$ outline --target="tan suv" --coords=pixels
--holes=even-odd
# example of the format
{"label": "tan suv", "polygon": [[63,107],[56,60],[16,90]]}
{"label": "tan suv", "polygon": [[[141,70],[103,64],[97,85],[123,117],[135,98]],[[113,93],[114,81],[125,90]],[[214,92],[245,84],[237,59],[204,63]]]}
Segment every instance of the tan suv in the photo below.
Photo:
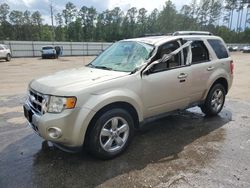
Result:
{"label": "tan suv", "polygon": [[50,141],[60,148],[70,150],[82,149],[84,145],[95,156],[105,159],[115,157],[126,149],[140,123],[150,118],[170,112],[184,109],[198,105],[206,115],[211,116],[218,114],[223,108],[225,97],[232,84],[233,74],[233,62],[223,41],[220,37],[214,36],[208,33],[190,32],[179,32],[171,36],[158,36],[124,40],[115,43],[85,67],[60,72],[53,75],[34,80],[29,85],[28,98],[24,106],[25,115],[34,131],[46,140]]}

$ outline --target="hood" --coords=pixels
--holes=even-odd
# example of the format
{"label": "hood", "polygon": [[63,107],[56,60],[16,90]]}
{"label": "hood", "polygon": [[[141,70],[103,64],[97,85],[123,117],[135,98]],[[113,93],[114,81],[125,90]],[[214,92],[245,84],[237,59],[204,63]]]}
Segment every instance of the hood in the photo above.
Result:
{"label": "hood", "polygon": [[42,93],[47,94],[57,95],[58,93],[62,93],[66,96],[69,93],[80,91],[93,85],[96,84],[121,77],[130,74],[126,72],[111,71],[107,70],[97,69],[85,67],[82,67],[82,68],[67,70],[55,73],[55,74],[37,79],[32,81],[30,85],[31,88],[37,91]]}

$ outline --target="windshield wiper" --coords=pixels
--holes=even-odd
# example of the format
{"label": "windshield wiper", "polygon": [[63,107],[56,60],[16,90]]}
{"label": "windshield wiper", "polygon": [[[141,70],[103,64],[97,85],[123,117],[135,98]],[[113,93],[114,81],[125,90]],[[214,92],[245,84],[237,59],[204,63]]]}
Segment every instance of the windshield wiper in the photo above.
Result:
{"label": "windshield wiper", "polygon": [[91,64],[87,65],[93,68],[101,69],[108,70],[114,70],[112,68],[104,66],[96,66]]}

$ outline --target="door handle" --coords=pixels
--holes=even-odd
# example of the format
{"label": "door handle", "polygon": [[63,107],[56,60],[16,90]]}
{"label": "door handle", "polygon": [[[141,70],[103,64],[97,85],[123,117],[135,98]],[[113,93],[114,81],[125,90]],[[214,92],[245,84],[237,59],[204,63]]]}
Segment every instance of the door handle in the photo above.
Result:
{"label": "door handle", "polygon": [[213,69],[216,68],[211,66],[207,68],[207,71],[210,71],[215,70]]}
{"label": "door handle", "polygon": [[182,79],[187,78],[188,75],[184,73],[181,73],[178,77],[178,79]]}

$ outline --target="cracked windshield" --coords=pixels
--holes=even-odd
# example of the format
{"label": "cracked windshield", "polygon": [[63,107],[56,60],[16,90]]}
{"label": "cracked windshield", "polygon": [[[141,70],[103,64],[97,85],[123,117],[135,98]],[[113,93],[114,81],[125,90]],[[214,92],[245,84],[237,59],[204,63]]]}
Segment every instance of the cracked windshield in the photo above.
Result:
{"label": "cracked windshield", "polygon": [[123,42],[118,42],[114,44],[104,52],[92,62],[89,66],[92,67],[104,69],[117,71],[130,72],[134,70],[145,62],[150,56],[154,48],[153,46],[145,43],[136,42],[132,41],[121,41]]}

